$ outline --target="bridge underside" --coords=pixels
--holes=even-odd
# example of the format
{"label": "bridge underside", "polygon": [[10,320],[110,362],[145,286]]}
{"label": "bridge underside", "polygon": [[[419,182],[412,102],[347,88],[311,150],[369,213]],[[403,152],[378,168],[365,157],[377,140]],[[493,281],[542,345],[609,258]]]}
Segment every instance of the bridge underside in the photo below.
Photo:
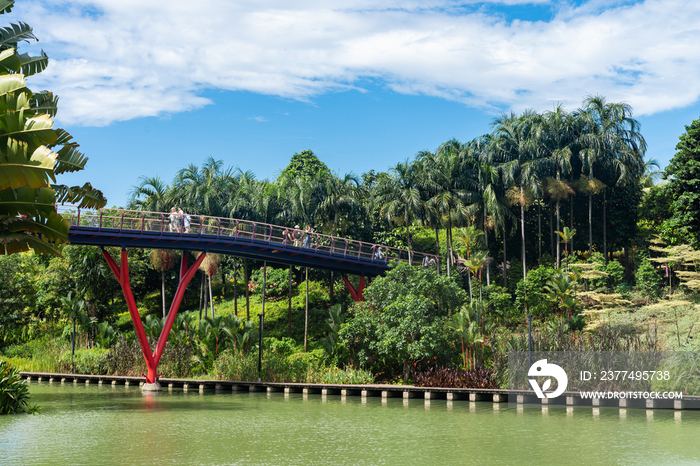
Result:
{"label": "bridge underside", "polygon": [[69,234],[70,244],[107,247],[165,249],[187,250],[232,255],[239,257],[301,267],[308,267],[337,272],[341,274],[350,274],[371,277],[383,274],[391,268],[384,260],[376,261],[362,257],[351,257],[317,251],[291,245],[276,244],[263,241],[255,241],[236,239],[228,237],[218,239],[216,235],[205,235],[191,236],[165,232],[160,234],[146,232],[134,234],[116,229],[101,229],[81,226],[80,229],[71,228]]}

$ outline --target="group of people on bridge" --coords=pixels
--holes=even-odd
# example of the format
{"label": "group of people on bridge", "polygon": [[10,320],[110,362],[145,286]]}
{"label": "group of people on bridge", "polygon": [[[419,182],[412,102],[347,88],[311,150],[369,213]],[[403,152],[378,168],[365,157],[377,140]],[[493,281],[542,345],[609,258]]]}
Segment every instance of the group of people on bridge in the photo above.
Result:
{"label": "group of people on bridge", "polygon": [[191,223],[191,217],[187,214],[185,214],[181,207],[172,207],[169,217],[169,232],[186,233],[190,233]]}
{"label": "group of people on bridge", "polygon": [[314,237],[315,230],[311,226],[307,224],[305,229],[302,232],[299,225],[294,226],[293,230],[286,228],[282,233],[285,246],[289,244],[292,244],[297,247],[302,247],[308,249],[312,248],[312,237]]}

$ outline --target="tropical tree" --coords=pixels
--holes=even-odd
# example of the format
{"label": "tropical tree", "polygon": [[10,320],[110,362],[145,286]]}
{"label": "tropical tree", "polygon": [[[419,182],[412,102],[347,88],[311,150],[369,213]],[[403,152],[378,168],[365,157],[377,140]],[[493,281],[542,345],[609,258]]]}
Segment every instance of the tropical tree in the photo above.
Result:
{"label": "tropical tree", "polygon": [[166,212],[174,204],[173,194],[168,185],[161,180],[159,176],[152,177],[140,176],[137,184],[130,190],[128,208],[153,212]]}
{"label": "tropical tree", "polygon": [[527,275],[526,262],[525,231],[525,209],[532,202],[533,194],[537,194],[541,188],[539,176],[542,166],[549,162],[547,157],[537,150],[538,132],[540,128],[536,114],[527,110],[522,116],[517,117],[513,114],[509,115],[503,115],[494,122],[495,128],[493,138],[494,144],[493,157],[500,162],[505,183],[510,186],[507,195],[513,204],[517,204],[520,208],[521,238],[521,257],[523,269],[523,279]]}
{"label": "tropical tree", "polygon": [[565,246],[565,252],[567,271],[568,271],[569,254],[568,249],[568,245],[572,240],[576,233],[575,229],[571,230],[570,228],[565,226],[562,231],[555,231],[560,237],[561,241]]}
{"label": "tropical tree", "polygon": [[668,221],[669,227],[682,233],[685,237],[690,239],[692,245],[696,248],[700,247],[700,201],[700,117],[685,127],[685,133],[680,136],[680,140],[676,147],[676,153],[665,170],[663,178],[669,181],[664,187],[665,192],[671,200],[671,217]]}
{"label": "tropical tree", "polygon": [[418,186],[418,175],[413,164],[407,161],[399,163],[391,169],[388,179],[383,180],[378,201],[381,205],[380,212],[381,217],[393,224],[403,224],[406,229],[406,242],[408,250],[412,249],[409,227],[412,221],[421,210],[423,203]]}
{"label": "tropical tree", "polygon": [[[539,121],[542,128],[539,146],[545,156],[550,158],[550,167],[554,168],[555,178],[550,177],[545,180],[544,190],[556,204],[556,229],[561,228],[560,213],[560,201],[569,197],[574,193],[570,186],[562,180],[562,176],[571,173],[571,160],[577,141],[579,124],[577,119],[572,115],[564,111],[562,106],[557,106],[555,110],[545,114]],[[560,266],[560,242],[556,244],[556,267]]]}
{"label": "tropical tree", "polygon": [[[603,165],[605,169],[616,175],[617,183],[626,183],[637,179],[644,164],[643,157],[646,150],[646,142],[639,130],[640,126],[637,120],[633,119],[631,106],[625,103],[611,103],[601,96],[589,96],[584,101],[584,109],[578,114],[584,125],[583,133],[581,137],[582,147],[580,154],[583,164],[583,168],[588,174],[589,183],[594,181],[594,166],[599,163]],[[589,190],[589,254],[592,254],[592,197],[595,190]],[[605,207],[605,189],[603,188],[604,199],[603,203],[604,209],[603,221],[604,251],[605,260],[607,260],[606,222]]]}
{"label": "tropical tree", "polygon": [[[101,192],[96,190],[88,183],[82,186],[68,186],[56,184],[56,175],[82,170],[88,159],[77,150],[78,145],[65,130],[53,128],[53,118],[57,111],[57,97],[48,91],[34,93],[27,88],[25,78],[42,71],[48,65],[48,58],[42,51],[40,57],[32,57],[27,54],[19,54],[17,50],[18,42],[36,40],[31,28],[24,22],[0,29],[0,246],[0,254],[8,254],[31,249],[41,253],[60,254],[57,244],[68,242],[68,224],[56,210],[56,204],[67,202],[84,207],[102,207],[106,202]],[[10,11],[14,2],[5,0],[0,3],[0,15]]]}
{"label": "tropical tree", "polygon": [[212,157],[208,157],[204,162],[201,168],[191,163],[187,168],[179,170],[173,184],[174,196],[189,212],[214,217],[225,217],[228,213],[226,208],[230,198],[235,197],[235,187],[238,181],[237,170],[232,168],[224,168],[223,160],[216,160]]}
{"label": "tropical tree", "polygon": [[449,267],[454,261],[452,228],[463,226],[469,217],[467,206],[475,199],[476,182],[474,178],[474,172],[469,164],[472,160],[465,159],[465,148],[458,140],[453,139],[441,145],[435,153],[427,152],[420,152],[417,157],[420,162],[421,175],[423,187],[430,193],[430,198],[427,203],[428,207],[437,214],[446,230],[446,238],[448,254],[447,262],[449,274]]}

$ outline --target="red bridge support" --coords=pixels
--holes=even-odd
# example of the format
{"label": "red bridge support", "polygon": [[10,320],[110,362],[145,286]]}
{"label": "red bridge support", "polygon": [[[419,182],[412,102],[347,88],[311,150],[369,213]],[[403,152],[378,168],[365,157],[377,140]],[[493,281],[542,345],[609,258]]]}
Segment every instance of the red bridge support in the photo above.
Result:
{"label": "red bridge support", "polygon": [[344,282],[354,301],[357,302],[364,301],[363,293],[365,288],[365,277],[363,276],[360,277],[359,286],[356,290],[347,278],[347,276],[343,275],[342,278]]}
{"label": "red bridge support", "polygon": [[123,248],[121,252],[121,266],[117,265],[111,255],[103,249],[102,252],[110,268],[121,286],[147,366],[146,383],[152,384],[156,382],[157,374],[157,367],[164,350],[170,332],[187,286],[193,277],[200,264],[204,259],[207,253],[202,253],[191,267],[187,268],[187,256],[183,250],[180,272],[180,281],[160,336],[154,352],[151,351],[143,326],[133,294],[130,287],[127,253]]}

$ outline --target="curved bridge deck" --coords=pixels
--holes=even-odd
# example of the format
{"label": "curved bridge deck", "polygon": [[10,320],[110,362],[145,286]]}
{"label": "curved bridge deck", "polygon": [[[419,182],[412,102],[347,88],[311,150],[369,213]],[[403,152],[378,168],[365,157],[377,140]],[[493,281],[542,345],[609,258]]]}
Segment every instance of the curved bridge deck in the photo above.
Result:
{"label": "curved bridge deck", "polygon": [[82,210],[76,207],[62,206],[58,210],[70,223],[69,239],[72,244],[84,245],[189,250],[223,254],[278,263],[329,270],[345,274],[356,274],[370,277],[382,274],[392,267],[392,261],[404,261],[414,265],[428,265],[439,269],[440,257],[432,255],[316,233],[307,234],[293,228],[245,220],[193,215],[189,215],[189,227],[183,225],[184,219],[167,213],[135,211],[116,209]]}

